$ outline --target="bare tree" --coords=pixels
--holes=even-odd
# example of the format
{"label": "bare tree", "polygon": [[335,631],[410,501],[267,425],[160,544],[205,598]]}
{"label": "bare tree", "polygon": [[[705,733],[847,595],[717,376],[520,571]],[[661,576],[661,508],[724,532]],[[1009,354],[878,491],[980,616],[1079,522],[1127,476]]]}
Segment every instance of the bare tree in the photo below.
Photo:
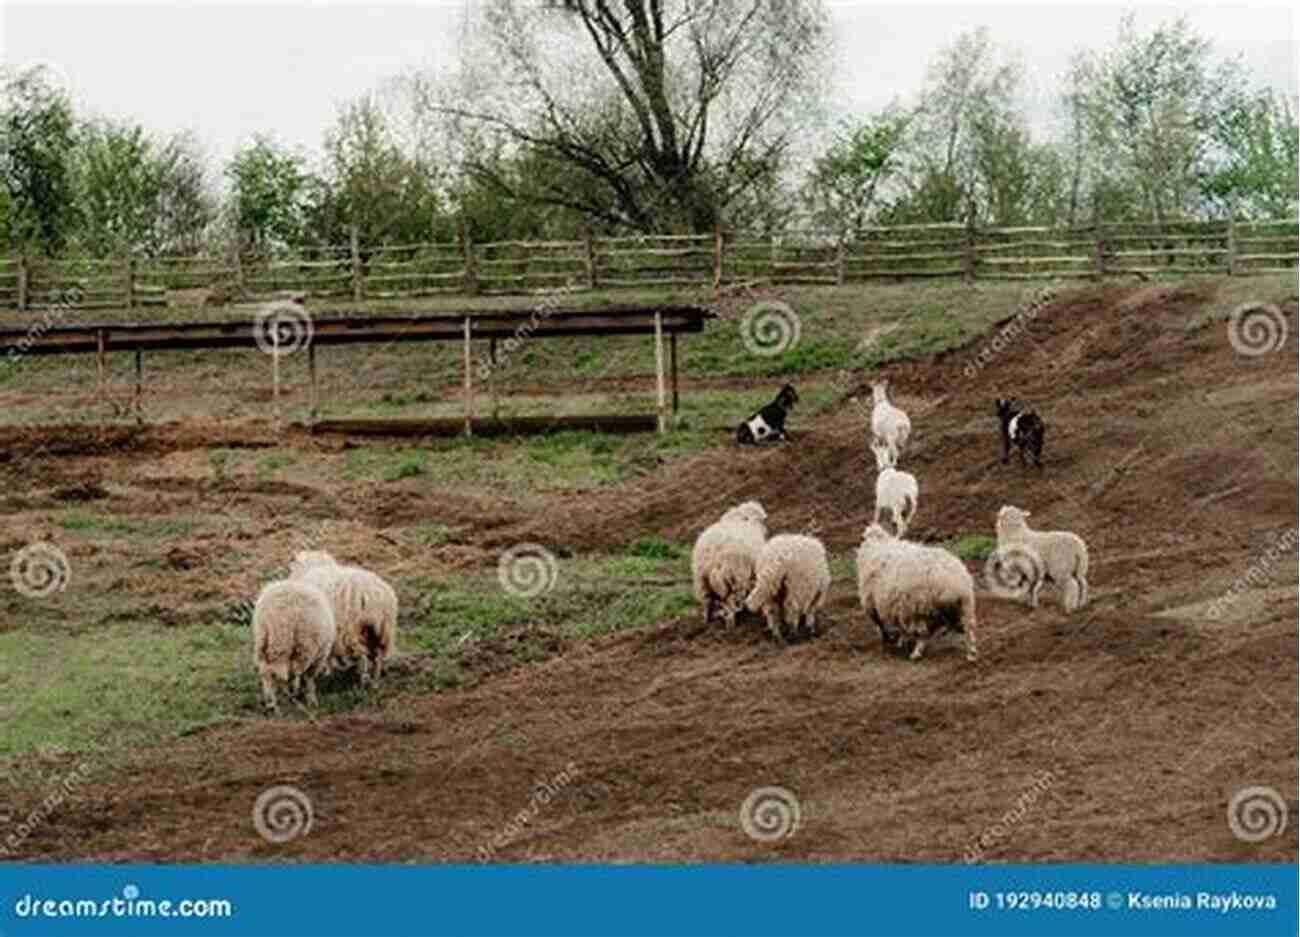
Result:
{"label": "bare tree", "polygon": [[[512,146],[565,167],[522,195],[616,225],[643,229],[678,227],[696,231],[710,229],[732,203],[770,177],[819,103],[828,62],[826,17],[820,0],[568,0],[540,5],[519,0],[487,0],[471,37],[481,47],[462,51],[465,68],[476,72],[474,101],[452,97],[446,84],[432,106],[479,132],[499,136]],[[467,170],[493,180],[493,166],[466,151]]]}

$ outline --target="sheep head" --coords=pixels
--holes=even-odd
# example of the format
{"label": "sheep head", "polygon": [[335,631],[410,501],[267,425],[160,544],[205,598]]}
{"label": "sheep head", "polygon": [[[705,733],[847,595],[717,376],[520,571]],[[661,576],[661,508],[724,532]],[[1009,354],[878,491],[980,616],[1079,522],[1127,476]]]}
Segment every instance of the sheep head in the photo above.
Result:
{"label": "sheep head", "polygon": [[1026,519],[1030,516],[1030,512],[1022,510],[1015,506],[1005,505],[998,511],[996,526],[999,533],[1012,532],[1028,529]]}
{"label": "sheep head", "polygon": [[322,551],[298,551],[289,566],[290,579],[299,577],[310,569],[321,566],[337,565],[335,558],[329,553]]}
{"label": "sheep head", "polygon": [[792,385],[786,384],[781,389],[777,397],[777,403],[788,409],[797,402],[799,398],[795,389]]}
{"label": "sheep head", "polygon": [[756,524],[766,529],[767,512],[758,501],[750,500],[730,509],[722,515],[724,520],[736,520]]}
{"label": "sheep head", "polygon": [[874,402],[881,402],[887,400],[888,378],[884,378],[873,382],[871,385]]}

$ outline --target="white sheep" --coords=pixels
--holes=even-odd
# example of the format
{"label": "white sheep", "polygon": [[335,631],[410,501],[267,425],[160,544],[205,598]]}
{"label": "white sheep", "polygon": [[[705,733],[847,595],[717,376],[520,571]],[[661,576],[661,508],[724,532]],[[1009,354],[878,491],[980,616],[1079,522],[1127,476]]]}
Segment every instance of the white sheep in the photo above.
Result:
{"label": "white sheep", "polygon": [[1077,534],[1067,531],[1036,531],[1029,528],[1026,522],[1031,513],[1007,504],[999,510],[996,521],[997,543],[997,558],[1009,560],[1022,556],[1022,574],[1028,581],[1030,607],[1037,607],[1041,588],[1049,580],[1062,588],[1062,607],[1069,613],[1087,605],[1089,588],[1087,578],[1089,559],[1086,543]]}
{"label": "white sheep", "polygon": [[881,525],[873,523],[866,528],[856,558],[859,598],[868,620],[877,624],[885,647],[902,648],[905,640],[915,641],[910,659],[920,660],[928,642],[938,631],[949,630],[964,632],[967,661],[977,658],[976,633],[977,624],[973,579],[962,562],[947,550],[904,541],[890,535]]}
{"label": "white sheep", "polygon": [[337,636],[336,619],[328,597],[317,587],[306,582],[276,581],[263,588],[254,607],[251,626],[254,664],[261,678],[263,702],[267,710],[273,713],[277,711],[275,680],[286,683],[291,695],[297,695],[301,681],[306,703],[314,707],[317,703],[315,679],[318,674],[329,673],[331,656]]}
{"label": "white sheep", "polygon": [[395,650],[398,615],[398,602],[393,588],[374,572],[358,567],[339,564],[330,554],[320,551],[299,551],[290,565],[290,580],[310,583],[321,589],[331,601],[338,627],[333,656],[334,663],[341,668],[356,663],[362,686],[381,676],[384,659]]}
{"label": "white sheep", "polygon": [[873,440],[872,449],[875,455],[878,469],[875,492],[875,506],[874,523],[879,523],[882,512],[888,510],[892,517],[895,536],[902,539],[914,516],[919,502],[919,484],[912,474],[893,468],[891,464],[889,446]]}
{"label": "white sheep", "polygon": [[888,447],[890,456],[889,465],[894,466],[909,437],[911,429],[910,419],[904,411],[890,403],[887,397],[888,379],[883,379],[872,383],[873,405],[871,423],[874,443],[881,443]]}
{"label": "white sheep", "polygon": [[692,575],[695,598],[703,605],[704,624],[709,624],[719,609],[729,627],[734,626],[735,618],[753,585],[756,561],[766,539],[766,511],[758,501],[749,501],[727,510],[719,520],[704,530],[697,539],[692,552]]}
{"label": "white sheep", "polygon": [[826,551],[822,543],[814,537],[798,534],[782,534],[769,539],[760,551],[756,566],[754,587],[744,603],[751,612],[763,611],[773,636],[781,643],[786,643],[783,627],[788,622],[797,632],[801,630],[816,635],[816,613],[825,600],[831,580]]}

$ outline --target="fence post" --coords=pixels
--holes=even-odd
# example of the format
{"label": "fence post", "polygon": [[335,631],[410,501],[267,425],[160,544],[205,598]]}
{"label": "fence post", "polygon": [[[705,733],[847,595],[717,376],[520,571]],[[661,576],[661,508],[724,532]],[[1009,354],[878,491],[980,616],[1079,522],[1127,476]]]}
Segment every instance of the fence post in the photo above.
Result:
{"label": "fence post", "polygon": [[972,283],[976,277],[976,237],[975,214],[973,206],[968,206],[966,225],[966,234],[963,258],[963,278],[966,283]]}
{"label": "fence post", "polygon": [[471,295],[477,295],[480,290],[472,240],[467,227],[462,219],[459,226],[459,231],[465,267],[464,274],[464,290]]}
{"label": "fence post", "polygon": [[241,300],[247,295],[245,273],[242,260],[243,248],[243,237],[242,232],[237,231],[235,236],[234,251],[234,261],[236,284],[236,289]]}
{"label": "fence post", "polygon": [[473,402],[471,343],[471,318],[467,315],[463,320],[464,400],[464,433],[466,437],[472,436]]}
{"label": "fence post", "polygon": [[125,283],[126,289],[126,304],[128,309],[133,309],[135,306],[135,260],[134,256],[128,256],[126,263]]}
{"label": "fence post", "polygon": [[364,295],[359,244],[359,233],[357,225],[353,224],[350,229],[350,244],[352,275],[353,298],[355,302],[362,302]]}
{"label": "fence post", "polygon": [[1235,275],[1237,271],[1237,249],[1235,225],[1235,218],[1230,216],[1227,225],[1227,235],[1226,242],[1227,254],[1226,258],[1227,274],[1231,276]]}
{"label": "fence post", "polygon": [[17,302],[19,311],[27,311],[29,298],[29,269],[28,260],[24,252],[19,258],[18,263]]}
{"label": "fence post", "polygon": [[583,232],[584,238],[587,287],[592,290],[596,289],[598,280],[593,229],[589,224],[584,224]]}
{"label": "fence post", "polygon": [[837,244],[836,267],[836,284],[840,286],[844,285],[845,279],[845,271],[846,249],[844,236],[841,234]]}
{"label": "fence post", "polygon": [[1106,275],[1106,242],[1102,236],[1105,232],[1101,224],[1101,216],[1100,212],[1092,211],[1092,236],[1096,243],[1094,248],[1096,255],[1093,259],[1097,269],[1097,279],[1104,279]]}
{"label": "fence post", "polygon": [[721,287],[723,276],[724,236],[721,222],[717,221],[714,228],[713,263],[713,289],[717,291]]}

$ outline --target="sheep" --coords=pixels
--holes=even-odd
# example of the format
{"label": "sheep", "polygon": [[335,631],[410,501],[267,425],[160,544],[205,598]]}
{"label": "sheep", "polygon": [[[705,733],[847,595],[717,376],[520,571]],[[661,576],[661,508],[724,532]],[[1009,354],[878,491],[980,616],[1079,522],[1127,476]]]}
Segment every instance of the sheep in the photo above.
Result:
{"label": "sheep", "polygon": [[759,554],[756,566],[754,587],[744,604],[752,612],[763,612],[773,636],[785,645],[784,623],[792,624],[796,633],[805,631],[812,636],[816,635],[816,613],[823,603],[829,589],[831,578],[825,548],[817,538],[800,534],[782,534],[767,540]]}
{"label": "sheep", "polygon": [[298,695],[300,680],[306,703],[313,708],[317,705],[315,679],[317,675],[329,672],[331,656],[337,636],[336,618],[329,599],[319,588],[309,583],[283,580],[267,584],[260,593],[254,607],[251,624],[254,665],[261,678],[263,703],[269,713],[278,712],[275,680],[288,684],[290,695]]}
{"label": "sheep", "polygon": [[895,469],[889,463],[889,449],[887,445],[873,440],[872,448],[876,458],[878,473],[875,492],[875,509],[874,522],[879,523],[882,511],[889,510],[892,516],[895,536],[902,539],[918,508],[919,490],[918,482],[912,474]]}
{"label": "sheep", "polygon": [[320,588],[330,599],[338,626],[333,655],[334,664],[342,668],[356,663],[362,687],[381,677],[384,661],[395,649],[399,603],[391,586],[376,574],[360,567],[341,565],[328,553],[320,551],[299,551],[290,565],[290,580],[308,582]]}
{"label": "sheep", "polygon": [[784,425],[788,412],[798,400],[798,396],[792,385],[786,384],[781,389],[774,400],[757,411],[737,428],[736,438],[739,444],[761,444],[770,440],[787,440]]}
{"label": "sheep", "polygon": [[866,527],[856,558],[859,598],[868,622],[874,622],[880,631],[884,651],[903,652],[907,641],[914,642],[910,655],[911,660],[920,660],[928,643],[939,631],[964,631],[966,660],[977,660],[977,623],[973,579],[961,561],[946,550],[904,541],[890,535],[881,525],[874,523]]}
{"label": "sheep", "polygon": [[726,511],[719,520],[704,530],[697,539],[692,553],[692,573],[695,598],[703,605],[704,622],[706,626],[712,621],[715,611],[720,609],[728,627],[734,626],[735,619],[753,585],[756,561],[766,539],[766,511],[758,501],[748,501]]}
{"label": "sheep", "polygon": [[889,463],[891,467],[896,465],[899,455],[906,444],[911,428],[910,420],[904,411],[892,405],[887,398],[888,379],[883,379],[872,383],[872,392],[874,401],[871,420],[873,442],[887,445],[889,452]]}
{"label": "sheep", "polygon": [[1066,531],[1036,531],[1029,528],[1026,522],[1031,513],[1007,504],[999,510],[996,520],[997,546],[995,557],[1005,557],[1014,552],[1028,557],[1029,606],[1037,609],[1040,590],[1045,582],[1051,581],[1062,587],[1062,606],[1067,613],[1077,610],[1087,605],[1089,588],[1087,578],[1089,560],[1086,542],[1075,533]]}
{"label": "sheep", "polygon": [[1046,424],[1036,412],[1014,398],[996,398],[996,413],[1000,421],[1002,444],[1002,464],[1007,464],[1011,447],[1013,443],[1017,448],[1022,466],[1027,465],[1026,454],[1031,454],[1036,467],[1041,471],[1042,467],[1041,456]]}

